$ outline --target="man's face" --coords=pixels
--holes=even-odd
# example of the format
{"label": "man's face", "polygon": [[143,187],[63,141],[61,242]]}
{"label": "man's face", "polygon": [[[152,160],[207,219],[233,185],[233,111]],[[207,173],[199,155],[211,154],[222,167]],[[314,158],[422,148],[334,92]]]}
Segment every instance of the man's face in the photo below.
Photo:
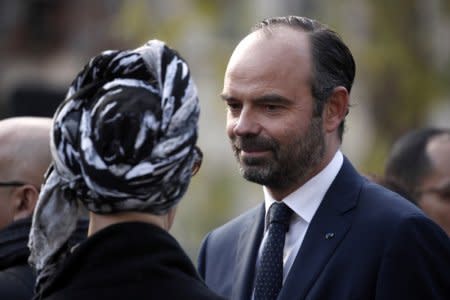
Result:
{"label": "man's face", "polygon": [[227,117],[227,132],[243,176],[248,180],[264,185],[273,190],[279,190],[283,196],[297,188],[314,174],[324,155],[325,144],[321,117],[313,117],[314,100],[311,94],[311,77],[312,69],[309,42],[305,33],[284,27],[274,29],[276,34],[268,36],[259,31],[250,34],[239,44],[231,58],[226,71],[222,96],[228,106]]}
{"label": "man's face", "polygon": [[444,134],[435,137],[431,139],[427,146],[427,154],[430,159],[433,166],[433,172],[424,181],[421,187],[418,202],[419,205],[427,215],[442,227],[450,237],[450,135]]}

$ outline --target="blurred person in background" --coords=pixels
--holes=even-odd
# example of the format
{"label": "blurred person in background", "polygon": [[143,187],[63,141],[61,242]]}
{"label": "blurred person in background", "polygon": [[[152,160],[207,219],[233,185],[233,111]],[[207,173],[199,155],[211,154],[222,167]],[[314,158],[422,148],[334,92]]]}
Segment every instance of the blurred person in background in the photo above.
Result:
{"label": "blurred person in background", "polygon": [[32,214],[39,195],[39,190],[44,178],[44,174],[51,162],[49,143],[50,138],[51,118],[18,117],[0,120],[0,298],[7,300],[32,299],[35,277],[27,261],[29,254],[29,250],[27,246]]}
{"label": "blurred person in background", "polygon": [[[32,299],[35,282],[35,275],[28,263],[29,251],[27,245],[32,221],[31,217],[40,193],[40,188],[44,178],[44,174],[51,162],[50,145],[51,118],[17,117],[0,121],[0,299]],[[73,245],[84,239],[87,232],[87,221],[83,219],[77,221],[77,228],[70,238],[68,244]]]}
{"label": "blurred person in background", "polygon": [[222,97],[227,107],[227,133],[244,179],[263,185],[264,202],[208,234],[203,241],[199,257],[199,270],[209,287],[223,296],[233,299],[421,299],[448,299],[450,292],[450,242],[445,233],[419,209],[397,194],[369,181],[358,173],[340,150],[344,128],[344,121],[349,109],[349,96],[355,73],[354,59],[349,49],[335,32],[314,20],[303,17],[290,16],[266,19],[239,43],[232,55],[226,69]]}
{"label": "blurred person in background", "polygon": [[382,183],[391,189],[403,195],[414,203],[424,211],[427,215],[441,226],[447,233],[450,237],[450,129],[436,128],[423,128],[411,131],[400,137],[394,144],[386,162],[384,178],[382,179]]}
{"label": "blurred person in background", "polygon": [[[29,245],[31,250],[30,261],[37,271],[36,299],[221,299],[208,289],[199,276],[193,264],[177,242],[168,232],[173,222],[177,205],[187,190],[191,177],[200,166],[202,155],[196,145],[198,128],[199,106],[197,92],[187,64],[176,52],[159,40],[152,40],[140,48],[124,51],[106,51],[90,60],[70,86],[66,99],[58,108],[54,118],[51,135],[51,148],[54,164],[45,181],[34,216]],[[73,230],[76,218],[81,207],[88,208],[90,217],[88,239],[73,248],[66,247],[67,238]]]}

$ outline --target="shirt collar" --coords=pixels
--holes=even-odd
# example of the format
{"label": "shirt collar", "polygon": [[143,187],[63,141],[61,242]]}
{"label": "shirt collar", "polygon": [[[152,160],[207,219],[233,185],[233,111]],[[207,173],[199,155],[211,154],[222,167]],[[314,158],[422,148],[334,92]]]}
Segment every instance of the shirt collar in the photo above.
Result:
{"label": "shirt collar", "polygon": [[[317,174],[296,190],[287,196],[282,200],[288,207],[292,209],[297,216],[301,218],[309,224],[318,208],[325,194],[337,175],[343,163],[343,154],[339,149],[335,154],[333,158],[327,166]],[[267,214],[270,207],[276,200],[272,198],[266,187],[264,185],[263,189],[265,200],[265,213]]]}

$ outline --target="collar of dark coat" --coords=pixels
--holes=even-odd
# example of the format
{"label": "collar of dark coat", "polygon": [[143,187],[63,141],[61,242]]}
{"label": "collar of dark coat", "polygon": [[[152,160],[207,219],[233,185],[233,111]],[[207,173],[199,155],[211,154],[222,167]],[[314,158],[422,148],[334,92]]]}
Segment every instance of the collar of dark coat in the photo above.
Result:
{"label": "collar of dark coat", "polygon": [[0,271],[13,266],[20,264],[26,264],[30,252],[27,246],[29,233],[31,225],[31,218],[27,218],[12,223],[4,229],[0,231]]}

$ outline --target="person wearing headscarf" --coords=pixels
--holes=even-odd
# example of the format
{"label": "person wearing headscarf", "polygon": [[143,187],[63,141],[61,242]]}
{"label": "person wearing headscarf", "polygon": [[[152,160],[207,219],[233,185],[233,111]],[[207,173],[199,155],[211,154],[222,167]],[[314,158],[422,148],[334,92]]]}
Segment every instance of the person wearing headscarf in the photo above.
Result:
{"label": "person wearing headscarf", "polygon": [[[173,50],[160,41],[152,39],[140,48],[124,51],[106,51],[90,60],[74,80],[54,117],[50,144],[53,163],[47,174],[33,218],[29,245],[31,253],[29,260],[37,272],[36,299],[221,299],[205,287],[188,257],[174,238],[168,233],[173,221],[176,206],[186,191],[193,173],[200,166],[202,155],[196,145],[198,128],[199,106],[197,92],[186,62]],[[89,211],[90,219],[88,240],[70,249],[66,241],[75,228],[76,220],[84,207]]]}

